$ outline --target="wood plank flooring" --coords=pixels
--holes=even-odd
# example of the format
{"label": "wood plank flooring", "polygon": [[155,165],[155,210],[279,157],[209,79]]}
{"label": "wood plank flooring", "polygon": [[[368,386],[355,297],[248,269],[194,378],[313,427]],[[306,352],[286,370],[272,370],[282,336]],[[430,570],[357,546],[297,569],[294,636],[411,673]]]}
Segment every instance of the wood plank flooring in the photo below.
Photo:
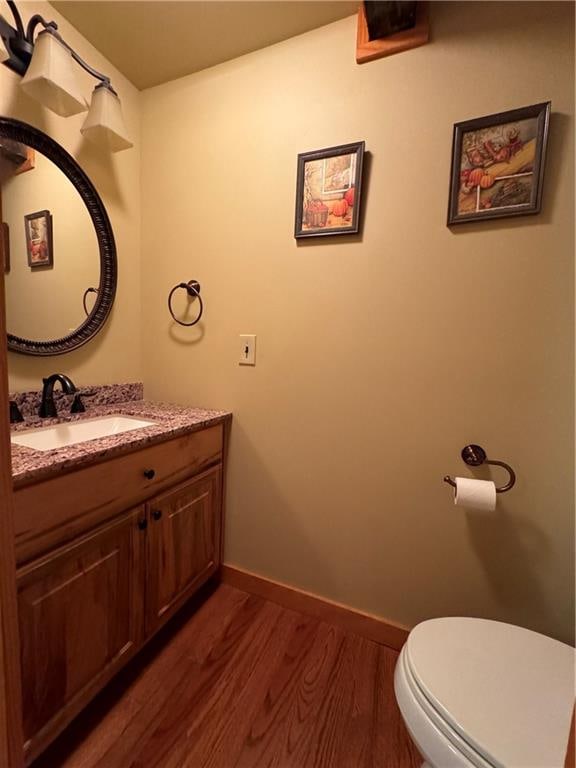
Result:
{"label": "wood plank flooring", "polygon": [[338,628],[225,585],[210,588],[167,627],[69,727],[55,743],[33,764],[33,768],[418,768],[422,761],[405,731],[393,694],[393,672],[398,653]]}

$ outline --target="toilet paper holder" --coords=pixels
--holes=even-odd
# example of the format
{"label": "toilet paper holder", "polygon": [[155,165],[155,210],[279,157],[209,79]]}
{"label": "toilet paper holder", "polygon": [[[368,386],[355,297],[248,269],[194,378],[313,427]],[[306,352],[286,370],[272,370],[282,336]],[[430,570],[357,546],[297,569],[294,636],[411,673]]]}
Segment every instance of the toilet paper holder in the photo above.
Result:
{"label": "toilet paper holder", "polygon": [[[488,459],[486,453],[482,447],[474,444],[471,444],[464,447],[461,452],[461,456],[464,462],[470,466],[478,466],[485,464],[501,466],[507,470],[509,474],[509,479],[507,483],[501,487],[496,488],[496,493],[502,493],[510,490],[515,485],[516,477],[514,470],[509,465],[502,461],[492,460]],[[454,487],[457,487],[454,481],[449,475],[445,475],[444,481]]]}

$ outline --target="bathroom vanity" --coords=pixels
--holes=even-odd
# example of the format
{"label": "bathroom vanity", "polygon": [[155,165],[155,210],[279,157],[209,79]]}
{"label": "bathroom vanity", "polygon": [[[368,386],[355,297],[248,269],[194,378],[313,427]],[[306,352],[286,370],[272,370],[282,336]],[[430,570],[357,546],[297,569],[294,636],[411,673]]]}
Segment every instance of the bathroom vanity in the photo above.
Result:
{"label": "bathroom vanity", "polygon": [[152,426],[44,452],[13,445],[18,602],[21,650],[25,751],[29,764],[86,704],[155,633],[219,568],[222,548],[223,483],[227,438],[231,417],[229,413],[139,402],[93,408],[83,418],[114,413],[152,420]]}
{"label": "bathroom vanity", "polygon": [[[11,396],[11,418],[27,417],[24,423],[12,426],[11,447],[25,757],[28,765],[116,673],[219,568],[222,548],[223,483],[227,440],[231,417],[229,413],[143,402],[141,384],[111,385],[76,394],[74,402],[53,388],[58,381],[69,396],[76,391],[73,382],[60,372],[45,379],[43,393],[21,393]],[[47,134],[23,122],[0,116],[0,157],[7,169],[0,193],[1,218],[12,240],[12,263],[6,274],[7,333],[8,349],[21,354],[43,357],[67,353],[89,342],[104,327],[115,298],[117,274],[116,246],[110,220],[96,189],[73,157]],[[33,272],[21,223],[26,220],[32,183],[46,198],[44,234],[46,253],[51,249],[52,219],[74,221],[74,228],[60,228],[57,265],[49,258],[50,271]],[[91,398],[84,414],[82,397]],[[29,442],[14,444],[14,436]]]}

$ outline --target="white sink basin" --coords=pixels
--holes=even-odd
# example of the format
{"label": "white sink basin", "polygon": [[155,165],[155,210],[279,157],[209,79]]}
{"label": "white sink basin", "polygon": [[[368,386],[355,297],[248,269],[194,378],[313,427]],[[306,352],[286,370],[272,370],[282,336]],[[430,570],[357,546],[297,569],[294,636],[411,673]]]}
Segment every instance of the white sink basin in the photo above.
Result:
{"label": "white sink basin", "polygon": [[11,443],[43,451],[47,451],[99,438],[106,437],[154,425],[156,422],[130,416],[118,415],[112,415],[89,419],[11,433]]}

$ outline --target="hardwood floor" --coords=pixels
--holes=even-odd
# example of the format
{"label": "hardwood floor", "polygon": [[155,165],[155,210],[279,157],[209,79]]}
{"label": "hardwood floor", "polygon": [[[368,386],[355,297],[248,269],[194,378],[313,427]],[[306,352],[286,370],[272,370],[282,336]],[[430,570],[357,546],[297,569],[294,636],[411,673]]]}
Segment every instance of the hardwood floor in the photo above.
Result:
{"label": "hardwood floor", "polygon": [[33,768],[417,768],[422,763],[405,730],[393,696],[393,674],[396,652],[338,628],[225,585],[210,588],[163,631],[69,727],[55,743],[33,764]]}

